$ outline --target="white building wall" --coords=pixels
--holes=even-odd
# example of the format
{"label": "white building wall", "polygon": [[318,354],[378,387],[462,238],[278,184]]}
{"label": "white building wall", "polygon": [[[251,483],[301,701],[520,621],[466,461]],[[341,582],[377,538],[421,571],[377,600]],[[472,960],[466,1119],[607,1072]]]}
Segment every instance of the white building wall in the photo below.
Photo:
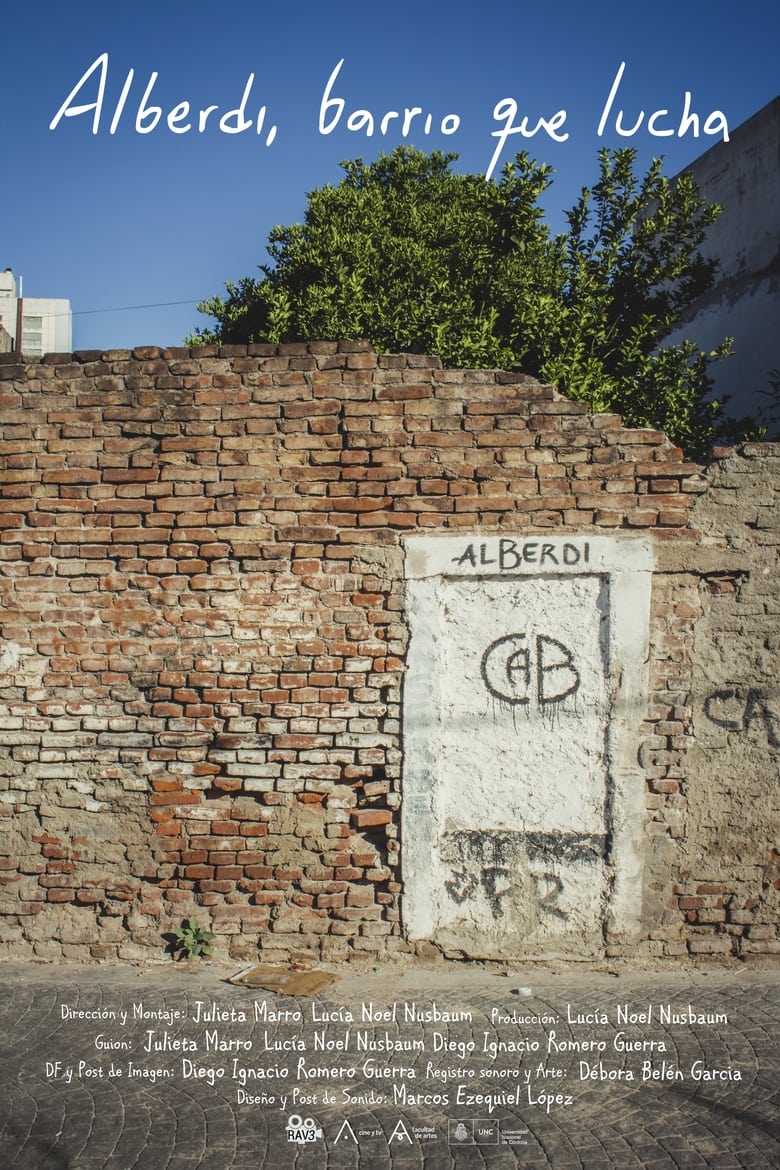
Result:
{"label": "white building wall", "polygon": [[[70,353],[72,349],[72,313],[69,300],[62,298],[23,297],[22,351],[25,356],[36,358],[52,352]],[[18,303],[16,281],[11,270],[0,271],[0,325],[15,339],[17,332],[17,307]]]}
{"label": "white building wall", "polygon": [[[724,208],[717,222],[709,229],[702,253],[719,261],[720,269],[714,289],[701,300],[669,341],[691,337],[702,349],[712,350],[728,336],[734,339],[734,355],[714,365],[715,397],[731,396],[726,409],[731,416],[758,415],[766,406],[771,371],[780,369],[780,158],[780,96],[731,133],[731,141],[715,145],[688,168],[704,197]],[[768,437],[778,437],[776,424]]]}

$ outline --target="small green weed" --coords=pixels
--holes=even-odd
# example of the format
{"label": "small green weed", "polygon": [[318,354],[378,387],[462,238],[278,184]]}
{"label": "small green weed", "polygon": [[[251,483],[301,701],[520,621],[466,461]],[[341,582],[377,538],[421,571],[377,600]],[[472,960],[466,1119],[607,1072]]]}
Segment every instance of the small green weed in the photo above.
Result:
{"label": "small green weed", "polygon": [[177,958],[198,958],[210,955],[212,951],[213,933],[203,928],[195,917],[191,917],[180,925],[175,931],[174,952]]}

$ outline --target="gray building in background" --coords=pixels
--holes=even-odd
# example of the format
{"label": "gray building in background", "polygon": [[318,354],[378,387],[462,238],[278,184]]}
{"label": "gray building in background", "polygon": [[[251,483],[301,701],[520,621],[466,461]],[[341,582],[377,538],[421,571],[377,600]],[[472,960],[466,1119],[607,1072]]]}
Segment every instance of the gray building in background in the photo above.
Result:
{"label": "gray building in background", "polygon": [[713,366],[716,396],[731,395],[726,411],[733,416],[752,414],[769,427],[768,438],[780,436],[780,409],[774,407],[774,419],[766,415],[772,404],[767,395],[773,374],[780,379],[780,97],[775,99],[731,133],[729,143],[719,142],[686,169],[695,179],[704,197],[724,207],[719,219],[709,230],[702,253],[721,262],[715,286],[706,297],[702,297],[670,340],[692,337],[702,349],[712,349],[728,336],[734,338],[734,355]]}
{"label": "gray building in background", "polygon": [[61,298],[17,297],[16,280],[11,268],[0,271],[0,325],[16,340],[18,300],[22,300],[22,326],[21,351],[26,357],[37,358],[52,352],[70,353],[72,346],[72,312],[69,300]]}

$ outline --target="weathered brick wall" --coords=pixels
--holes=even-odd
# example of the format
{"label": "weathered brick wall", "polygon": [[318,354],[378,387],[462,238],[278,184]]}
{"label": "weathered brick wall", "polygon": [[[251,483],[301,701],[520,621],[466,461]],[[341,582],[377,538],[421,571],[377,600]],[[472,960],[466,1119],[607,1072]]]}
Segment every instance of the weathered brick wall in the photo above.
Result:
{"label": "weathered brick wall", "polygon": [[708,472],[708,492],[700,498],[692,518],[701,533],[698,555],[702,615],[695,628],[693,650],[693,738],[688,760],[690,809],[676,901],[686,920],[686,935],[711,949],[729,951],[736,945],[742,955],[779,954],[780,864],[778,829],[780,762],[780,694],[778,658],[780,647],[780,578],[777,571],[780,546],[780,444],[746,444],[741,451],[724,451]]}
{"label": "weathered brick wall", "polygon": [[[756,934],[752,910],[767,905],[764,862],[740,873],[739,900],[748,908],[707,918],[708,881],[737,888],[712,860],[700,826],[720,781],[690,749],[694,725],[695,619],[703,613],[717,627],[710,586],[723,578],[720,520],[708,569],[690,512],[708,479],[658,432],[625,429],[615,415],[596,415],[521,374],[442,370],[435,358],[375,355],[363,342],[50,355],[37,365],[14,365],[14,355],[0,355],[0,461],[0,811],[3,822],[0,956],[95,958],[161,956],[164,934],[192,911],[217,933],[220,953],[235,959],[313,954],[332,960],[404,947],[400,818],[403,741],[400,696],[408,634],[404,611],[403,536],[420,532],[641,533],[651,534],[658,561],[651,624],[650,696],[638,733],[647,786],[645,950],[661,954],[741,946]],[[761,574],[770,546],[752,543],[749,573]],[[610,954],[636,948],[606,932]],[[686,861],[694,847],[702,859],[698,869]]]}

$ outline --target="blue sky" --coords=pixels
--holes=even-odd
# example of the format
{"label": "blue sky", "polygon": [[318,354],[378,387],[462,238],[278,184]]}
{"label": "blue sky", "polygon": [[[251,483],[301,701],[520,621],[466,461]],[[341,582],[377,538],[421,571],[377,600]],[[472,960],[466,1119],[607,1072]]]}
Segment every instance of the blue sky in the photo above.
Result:
{"label": "blue sky", "polygon": [[[720,112],[732,130],[780,93],[780,7],[772,0],[680,0],[636,7],[620,3],[536,3],[483,1],[480,6],[437,2],[352,3],[180,2],[52,3],[7,6],[3,14],[3,181],[0,185],[0,264],[23,276],[26,296],[69,297],[74,311],[74,349],[175,343],[208,319],[196,313],[196,302],[223,290],[224,281],[255,273],[272,226],[301,219],[309,189],[340,179],[339,160],[361,156],[367,161],[401,143],[459,153],[458,169],[487,173],[503,121],[493,115],[497,104],[513,98],[529,132],[544,120],[533,137],[508,136],[500,162],[522,149],[554,166],[557,175],[545,203],[554,228],[583,185],[596,179],[599,147],[634,145],[643,164],[662,153],[672,174],[722,138]],[[108,54],[70,101],[70,108],[97,103],[101,73],[106,78],[96,134],[94,109],[53,122],[77,84],[102,54]],[[220,119],[238,106],[253,73],[243,115],[252,127],[236,134],[220,128]],[[400,118],[390,118],[382,135],[382,115],[416,106],[422,109],[404,138]],[[343,59],[329,96],[345,101],[326,108],[324,134],[319,115],[329,78]],[[700,126],[678,135],[687,92]],[[601,136],[597,131],[621,62],[626,66]],[[158,76],[145,104],[151,109],[135,126],[139,107],[154,71]],[[624,131],[645,115],[634,135],[620,136],[614,127],[620,109]],[[654,128],[675,130],[671,136],[652,136],[647,121],[659,109]],[[372,114],[375,134],[367,136],[360,109]],[[212,106],[203,130],[199,130],[200,111]],[[165,307],[127,309],[161,302],[185,302]],[[262,106],[266,107],[260,134],[256,128]],[[350,114],[362,129],[347,129]]]}

